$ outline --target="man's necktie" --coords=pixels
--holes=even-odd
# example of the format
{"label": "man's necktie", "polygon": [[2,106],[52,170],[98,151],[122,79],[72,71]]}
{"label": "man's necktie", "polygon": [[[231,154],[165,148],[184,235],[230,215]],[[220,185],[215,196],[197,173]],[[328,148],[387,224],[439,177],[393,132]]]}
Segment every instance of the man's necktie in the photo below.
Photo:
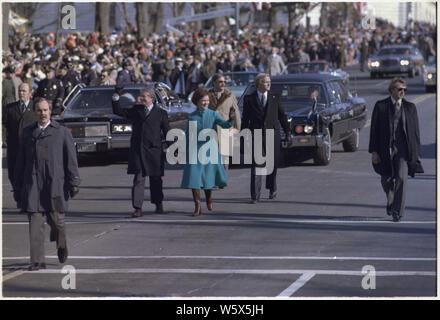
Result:
{"label": "man's necktie", "polygon": [[261,104],[264,108],[265,105],[266,100],[265,102],[265,96],[266,95],[262,94],[261,99]]}

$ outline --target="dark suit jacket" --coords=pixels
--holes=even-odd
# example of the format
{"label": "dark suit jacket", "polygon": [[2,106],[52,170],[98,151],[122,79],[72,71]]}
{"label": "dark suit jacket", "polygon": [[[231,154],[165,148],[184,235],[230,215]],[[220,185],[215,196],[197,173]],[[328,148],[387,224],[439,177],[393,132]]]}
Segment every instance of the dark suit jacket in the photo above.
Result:
{"label": "dark suit jacket", "polygon": [[[391,157],[390,150],[392,135],[392,109],[393,107],[391,97],[385,99],[378,101],[375,106],[372,114],[370,135],[369,152],[377,152],[381,160],[380,165],[375,168],[376,172],[385,176],[392,176],[391,163]],[[409,153],[408,162],[409,174],[413,175],[417,165],[421,152],[419,124],[416,106],[412,103],[402,98],[402,104],[404,128]]]}
{"label": "dark suit jacket", "polygon": [[48,127],[42,133],[36,122],[24,129],[21,140],[14,173],[14,178],[13,187],[20,195],[21,200],[18,205],[23,211],[30,212],[43,212],[48,211],[67,212],[67,202],[69,198],[69,191],[72,186],[79,186],[80,182],[77,160],[76,150],[71,133],[67,128],[52,120]]}
{"label": "dark suit jacket", "polygon": [[22,112],[19,105],[19,101],[17,101],[7,105],[3,110],[2,119],[3,126],[5,127],[6,131],[7,154],[8,170],[9,179],[12,181],[13,177],[14,166],[16,161],[17,154],[19,149],[20,139],[23,129],[28,126],[37,121],[37,118],[33,110],[33,103],[31,99],[26,110]]}
{"label": "dark suit jacket", "polygon": [[146,116],[144,105],[135,105],[129,109],[120,108],[119,101],[113,101],[113,112],[132,121],[133,124],[127,174],[135,174],[141,172],[143,176],[164,176],[164,166],[165,156],[162,147],[162,141],[166,140],[166,135],[169,129],[168,115],[166,111],[155,105],[152,109],[150,113]]}
{"label": "dark suit jacket", "polygon": [[[281,140],[280,133],[280,129],[282,128],[287,135],[290,131],[284,109],[281,107],[279,95],[269,92],[268,91],[266,106],[262,106],[259,100],[257,90],[255,92],[245,96],[243,104],[242,129],[249,128],[252,132],[256,129],[274,129],[274,149],[275,147],[274,153],[275,165],[277,165],[278,161]],[[265,141],[264,135],[262,140]]]}

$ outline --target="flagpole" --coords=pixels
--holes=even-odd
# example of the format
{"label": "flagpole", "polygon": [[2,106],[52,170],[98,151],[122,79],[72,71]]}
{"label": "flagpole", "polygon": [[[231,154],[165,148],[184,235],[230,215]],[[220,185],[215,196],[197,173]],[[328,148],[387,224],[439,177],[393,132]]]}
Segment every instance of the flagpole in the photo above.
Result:
{"label": "flagpole", "polygon": [[236,39],[239,40],[239,20],[240,16],[239,13],[240,3],[238,2],[236,2],[235,10],[236,22]]}

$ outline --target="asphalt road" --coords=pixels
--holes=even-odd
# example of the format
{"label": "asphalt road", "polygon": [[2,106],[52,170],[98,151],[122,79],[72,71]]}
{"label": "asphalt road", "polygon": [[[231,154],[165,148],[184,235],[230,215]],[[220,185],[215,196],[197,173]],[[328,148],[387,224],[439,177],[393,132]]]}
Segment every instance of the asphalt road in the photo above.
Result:
{"label": "asphalt road", "polygon": [[[314,166],[311,161],[278,169],[278,198],[270,201],[265,190],[261,202],[255,205],[248,204],[250,172],[247,168],[229,170],[228,188],[214,192],[214,211],[208,213],[204,204],[202,217],[192,217],[193,205],[190,191],[179,188],[182,175],[182,167],[169,167],[164,178],[165,210],[169,213],[162,215],[153,214],[147,184],[143,218],[128,218],[132,211],[130,197],[131,176],[126,175],[126,162],[123,154],[113,158],[88,158],[81,161],[80,173],[83,181],[80,192],[71,202],[67,220],[69,258],[64,267],[57,262],[55,245],[47,239],[46,248],[48,269],[35,272],[25,271],[29,262],[28,219],[15,208],[3,164],[3,217],[2,240],[3,272],[2,297],[67,297],[232,298],[339,297],[431,297],[437,295],[436,202],[436,94],[425,94],[420,77],[408,80],[407,98],[417,104],[420,121],[423,165],[426,172],[409,181],[405,219],[394,224],[385,212],[385,197],[380,185],[380,178],[373,172],[368,151],[369,121],[360,136],[360,151],[346,154],[339,145],[333,151],[331,164],[327,166]],[[367,101],[369,119],[376,100],[386,98],[389,79],[370,80],[368,74],[351,69],[351,87]]]}

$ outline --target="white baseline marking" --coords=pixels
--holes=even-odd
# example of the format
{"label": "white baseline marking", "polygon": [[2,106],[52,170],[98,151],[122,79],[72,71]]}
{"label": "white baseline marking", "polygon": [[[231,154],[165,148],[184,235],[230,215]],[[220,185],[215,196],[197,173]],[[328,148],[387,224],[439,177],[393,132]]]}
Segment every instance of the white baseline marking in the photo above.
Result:
{"label": "white baseline marking", "polygon": [[305,273],[298,279],[287,288],[278,295],[277,297],[289,297],[291,296],[298,290],[302,287],[311,279],[315,276],[315,273],[311,272],[306,272],[308,273]]}
{"label": "white baseline marking", "polygon": [[[262,223],[271,222],[294,223],[305,223],[318,224],[322,223],[343,224],[391,224],[395,226],[406,224],[437,224],[437,221],[401,221],[398,223],[392,222],[392,220],[380,219],[372,219],[360,217],[357,219],[348,220],[328,219],[269,219],[265,218],[257,219],[226,219],[222,220],[218,219],[191,220],[181,219],[156,219],[152,220],[138,219],[113,220],[91,221],[85,221],[65,222],[69,225],[82,224],[93,224],[116,223],[120,223],[124,222],[131,223],[182,223],[195,224],[218,223],[247,223],[251,222]],[[16,225],[28,225],[28,222],[6,222],[2,224],[11,226]]]}
{"label": "white baseline marking", "polygon": [[[177,255],[175,256],[69,256],[69,259],[90,260],[118,260],[116,259],[124,260],[124,259],[128,260],[132,259],[136,260],[141,259],[211,259],[221,259],[254,260],[330,260],[337,261],[341,260],[359,261],[369,260],[374,261],[436,261],[436,258],[424,257],[364,257],[342,256],[193,256]],[[3,257],[3,260],[20,260],[29,259],[29,256],[20,256],[16,257]],[[58,256],[46,256],[46,258],[53,259],[58,259]]]}
{"label": "white baseline marking", "polygon": [[[317,275],[332,275],[355,276],[364,276],[361,270],[327,270],[277,269],[192,269],[166,268],[162,269],[156,268],[128,268],[124,269],[77,269],[74,271],[78,274],[132,274],[136,273],[147,274],[168,273],[199,274],[251,274],[274,275],[298,274],[313,273]],[[436,276],[436,272],[428,271],[376,271],[375,276]],[[57,274],[61,273],[62,269],[43,269],[45,270],[33,271],[23,271],[23,273],[28,273],[53,274]]]}

